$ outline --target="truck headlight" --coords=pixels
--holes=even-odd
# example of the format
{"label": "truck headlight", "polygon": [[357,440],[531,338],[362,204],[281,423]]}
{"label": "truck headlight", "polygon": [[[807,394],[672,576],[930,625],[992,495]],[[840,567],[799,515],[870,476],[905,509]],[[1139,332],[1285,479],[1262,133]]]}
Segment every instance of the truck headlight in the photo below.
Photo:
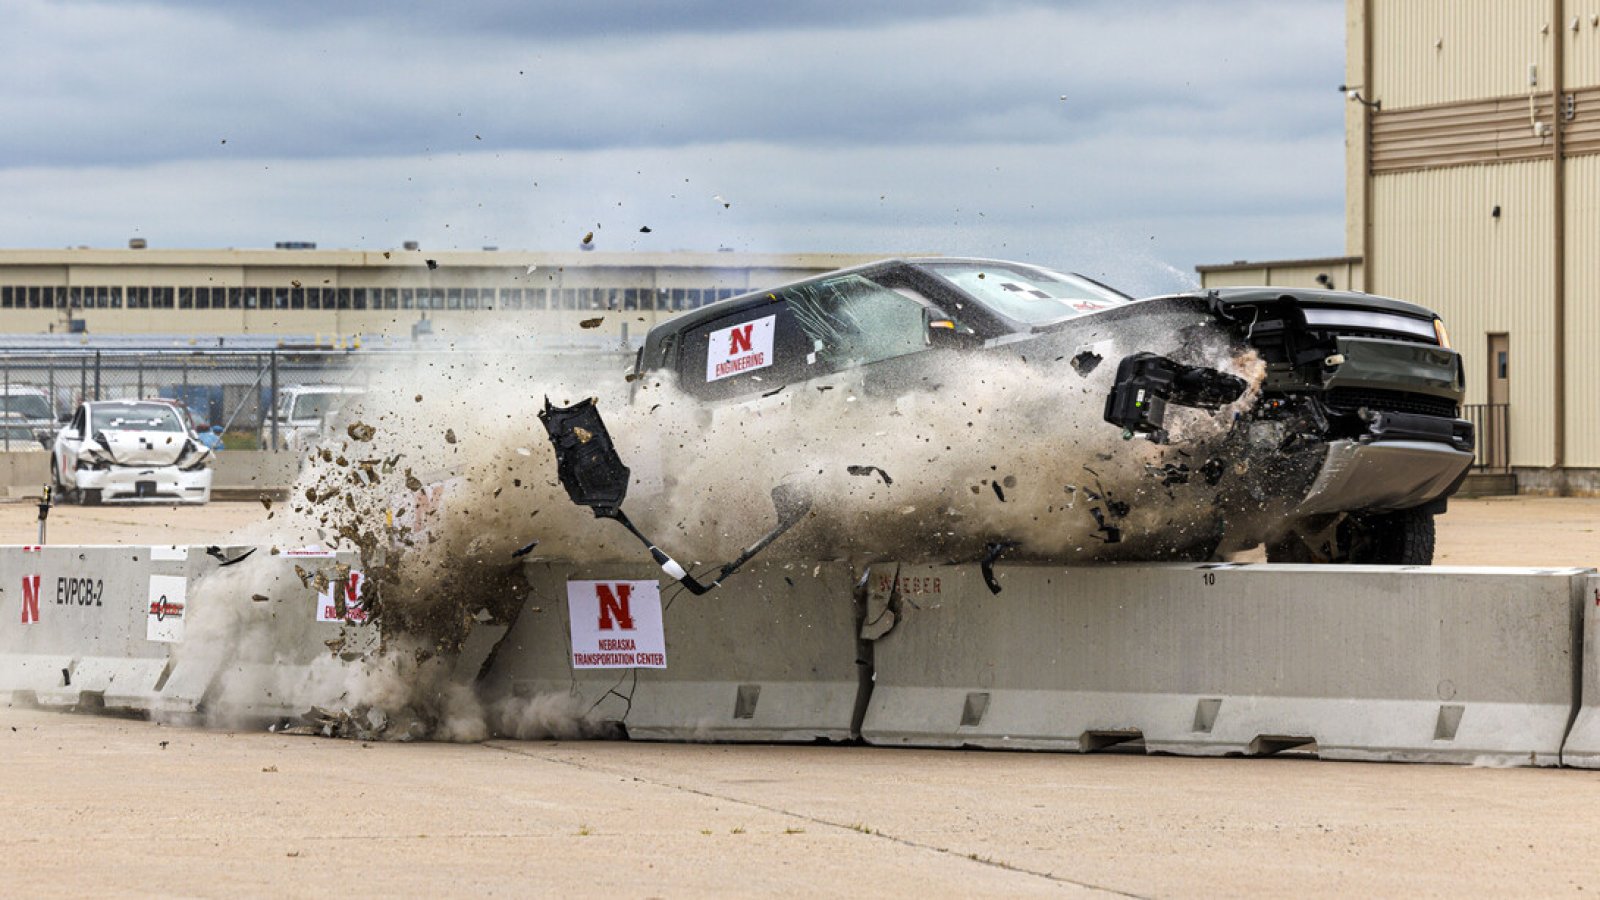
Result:
{"label": "truck headlight", "polygon": [[1441,319],[1436,317],[1433,321],[1434,330],[1439,346],[1447,349],[1451,349],[1451,344],[1448,333]]}

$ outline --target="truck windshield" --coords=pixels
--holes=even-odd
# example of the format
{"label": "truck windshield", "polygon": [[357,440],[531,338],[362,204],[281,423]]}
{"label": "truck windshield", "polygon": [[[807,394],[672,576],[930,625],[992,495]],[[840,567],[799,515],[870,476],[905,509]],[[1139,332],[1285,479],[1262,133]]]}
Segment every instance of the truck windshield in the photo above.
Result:
{"label": "truck windshield", "polygon": [[996,263],[952,261],[925,263],[924,266],[1008,319],[1031,325],[1045,325],[1125,304],[1128,299],[1086,279],[1035,267]]}

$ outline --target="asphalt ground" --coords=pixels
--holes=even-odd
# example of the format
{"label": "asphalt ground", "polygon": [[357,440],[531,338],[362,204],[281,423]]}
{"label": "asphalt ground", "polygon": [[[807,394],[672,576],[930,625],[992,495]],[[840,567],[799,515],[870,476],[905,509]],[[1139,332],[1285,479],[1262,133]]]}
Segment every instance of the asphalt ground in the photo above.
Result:
{"label": "asphalt ground", "polygon": [[[0,707],[0,821],[6,832],[0,887],[5,895],[447,895],[682,896],[771,894],[956,896],[1106,893],[1141,896],[1332,895],[1583,895],[1600,890],[1600,772],[1324,762],[1303,758],[1226,759],[865,748],[496,741],[478,745],[386,744],[164,727],[144,721]],[[1484,565],[1600,565],[1600,500],[1514,498],[1458,501],[1439,525],[1439,562]],[[207,542],[264,514],[259,504],[218,504],[198,509],[61,508],[51,518],[51,542]],[[37,527],[31,506],[0,506],[0,542],[33,543]]]}

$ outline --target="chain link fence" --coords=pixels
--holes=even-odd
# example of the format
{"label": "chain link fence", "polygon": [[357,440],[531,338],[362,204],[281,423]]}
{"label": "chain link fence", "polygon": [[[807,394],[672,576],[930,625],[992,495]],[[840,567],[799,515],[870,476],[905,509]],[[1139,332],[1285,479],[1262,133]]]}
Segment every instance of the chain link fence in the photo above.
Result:
{"label": "chain link fence", "polygon": [[[461,351],[355,351],[105,350],[52,352],[0,352],[0,452],[40,449],[75,411],[80,402],[96,400],[165,398],[180,402],[188,411],[198,432],[219,427],[224,449],[283,449],[285,436],[278,429],[300,387],[311,384],[366,389],[379,361],[391,370],[463,358]],[[620,372],[632,361],[631,353],[595,350],[525,355],[527,360],[569,371]]]}

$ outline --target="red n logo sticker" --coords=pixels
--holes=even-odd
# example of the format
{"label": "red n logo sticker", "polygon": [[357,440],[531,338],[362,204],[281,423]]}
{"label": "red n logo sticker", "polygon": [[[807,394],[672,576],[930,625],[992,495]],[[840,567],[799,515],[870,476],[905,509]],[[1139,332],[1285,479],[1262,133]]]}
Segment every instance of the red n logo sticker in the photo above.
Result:
{"label": "red n logo sticker", "polygon": [[617,584],[615,594],[610,584],[596,584],[596,589],[599,606],[599,617],[598,628],[602,630],[613,630],[618,628],[632,631],[635,627],[630,608],[632,585],[627,583]]}
{"label": "red n logo sticker", "polygon": [[22,576],[23,602],[21,618],[21,624],[36,624],[40,622],[39,598],[41,575],[36,574]]}
{"label": "red n logo sticker", "polygon": [[730,331],[730,348],[727,355],[731,356],[743,352],[749,352],[753,350],[752,342],[753,322],[740,328],[735,328]]}

